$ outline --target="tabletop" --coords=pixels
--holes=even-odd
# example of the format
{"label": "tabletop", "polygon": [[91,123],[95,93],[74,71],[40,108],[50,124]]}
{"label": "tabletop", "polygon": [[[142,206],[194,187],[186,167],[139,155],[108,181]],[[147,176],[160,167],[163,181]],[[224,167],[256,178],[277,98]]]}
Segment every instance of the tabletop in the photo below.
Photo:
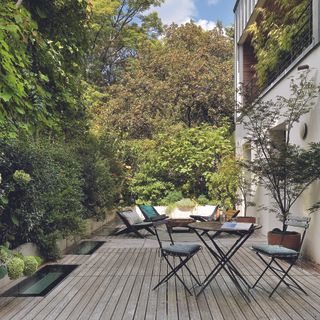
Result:
{"label": "tabletop", "polygon": [[[188,226],[192,229],[197,229],[205,231],[217,231],[230,233],[233,232],[243,232],[247,233],[250,230],[245,230],[229,229],[221,229],[222,225],[220,222],[196,222],[194,223],[190,223]],[[254,224],[252,230],[251,228],[250,231],[260,229],[262,225]]]}

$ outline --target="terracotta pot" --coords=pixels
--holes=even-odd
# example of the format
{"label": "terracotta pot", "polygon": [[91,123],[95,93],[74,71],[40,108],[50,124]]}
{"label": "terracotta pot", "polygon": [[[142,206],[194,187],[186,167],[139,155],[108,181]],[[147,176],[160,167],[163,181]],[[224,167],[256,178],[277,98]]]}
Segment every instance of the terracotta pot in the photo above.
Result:
{"label": "terracotta pot", "polygon": [[277,232],[269,231],[267,236],[268,240],[268,244],[273,245],[281,245],[287,248],[293,249],[294,250],[299,251],[300,247],[301,238],[301,234],[297,232],[291,232],[281,233]]}
{"label": "terracotta pot", "polygon": [[236,220],[238,222],[252,223],[256,223],[256,217],[237,217]]}

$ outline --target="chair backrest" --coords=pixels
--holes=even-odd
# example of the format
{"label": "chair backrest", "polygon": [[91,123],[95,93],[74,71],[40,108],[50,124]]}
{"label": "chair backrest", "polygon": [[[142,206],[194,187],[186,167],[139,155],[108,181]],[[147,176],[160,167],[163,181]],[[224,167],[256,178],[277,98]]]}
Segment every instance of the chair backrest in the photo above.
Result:
{"label": "chair backrest", "polygon": [[302,235],[299,248],[301,248],[304,240],[305,238],[306,232],[309,227],[310,222],[311,218],[309,217],[291,216],[289,216],[285,221],[285,226],[287,227],[291,226],[294,227],[303,228],[304,230],[302,234]]}
{"label": "chair backrest", "polygon": [[159,214],[153,206],[149,205],[138,205],[138,206],[142,213],[145,218],[145,219],[150,220],[159,216]]}
{"label": "chair backrest", "polygon": [[208,217],[208,221],[212,221],[220,219],[219,218],[219,216],[217,216],[218,211],[219,207],[219,205],[215,206],[213,206],[213,210],[211,215]]}
{"label": "chair backrest", "polygon": [[127,211],[123,212],[116,212],[119,217],[124,223],[127,227],[128,227],[136,223],[140,223],[143,222],[142,220],[136,212],[132,211]]}
{"label": "chair backrest", "polygon": [[169,237],[171,244],[175,244],[174,243],[171,232],[170,228],[168,228],[167,224],[167,220],[155,220],[157,221],[152,221],[152,223],[156,236],[157,240],[159,244],[160,249],[162,249],[162,243],[163,241],[161,236],[159,232],[159,226],[164,225],[165,225],[166,229],[165,227],[166,232],[169,234]]}
{"label": "chair backrest", "polygon": [[226,221],[229,221],[237,217],[240,212],[240,210],[230,209],[228,209],[225,214],[226,214]]}

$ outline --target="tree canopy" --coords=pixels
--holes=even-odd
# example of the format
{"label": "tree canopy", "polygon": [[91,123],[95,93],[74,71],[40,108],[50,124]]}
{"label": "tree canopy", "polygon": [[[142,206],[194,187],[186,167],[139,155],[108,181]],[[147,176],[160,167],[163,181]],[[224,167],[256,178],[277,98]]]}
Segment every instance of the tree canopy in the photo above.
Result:
{"label": "tree canopy", "polygon": [[232,119],[233,111],[233,49],[232,40],[224,35],[223,29],[217,28],[206,32],[192,22],[181,26],[173,25],[167,28],[162,39],[154,42],[147,42],[144,47],[139,49],[135,58],[131,58],[127,63],[126,69],[120,80],[109,88],[110,100],[99,111],[101,124],[111,126],[120,132],[126,132],[129,137],[136,138],[150,137],[165,126],[181,123],[188,127],[196,126],[202,123],[207,123],[218,125],[225,118]]}

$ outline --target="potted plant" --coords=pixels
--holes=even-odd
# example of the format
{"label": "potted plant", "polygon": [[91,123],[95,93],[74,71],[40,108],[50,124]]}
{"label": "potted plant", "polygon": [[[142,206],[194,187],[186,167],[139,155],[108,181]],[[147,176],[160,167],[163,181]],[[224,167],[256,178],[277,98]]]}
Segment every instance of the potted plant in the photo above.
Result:
{"label": "potted plant", "polygon": [[[259,100],[252,104],[245,104],[240,109],[243,124],[247,134],[246,138],[250,144],[254,154],[254,158],[245,162],[246,168],[253,173],[258,182],[265,188],[272,199],[271,206],[268,208],[270,212],[275,212],[280,220],[283,222],[282,229],[273,230],[270,234],[269,238],[275,235],[278,241],[284,245],[289,247],[292,245],[286,243],[285,236],[290,234],[286,229],[284,222],[291,212],[292,207],[305,190],[317,179],[320,177],[320,143],[310,143],[308,148],[304,149],[296,145],[291,142],[292,131],[293,127],[297,124],[302,116],[310,111],[319,92],[319,88],[313,82],[308,80],[308,72],[301,74],[298,78],[290,81],[290,97],[279,96],[274,100],[265,101]],[[298,238],[295,243],[300,243]],[[275,241],[268,239],[273,243]]]}

